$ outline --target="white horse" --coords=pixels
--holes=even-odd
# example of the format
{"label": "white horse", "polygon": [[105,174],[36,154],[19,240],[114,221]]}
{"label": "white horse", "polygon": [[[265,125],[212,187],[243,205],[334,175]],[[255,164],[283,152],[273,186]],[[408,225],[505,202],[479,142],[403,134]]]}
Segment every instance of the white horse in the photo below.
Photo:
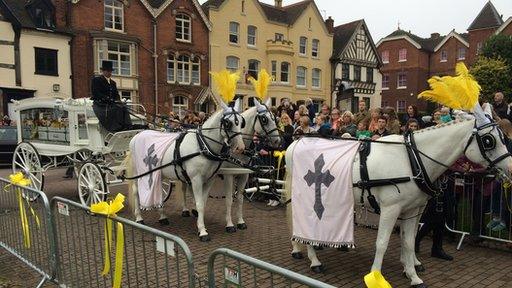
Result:
{"label": "white horse", "polygon": [[[265,104],[261,104],[258,99],[254,99],[255,106],[241,113],[247,123],[242,130],[242,135],[244,135],[244,143],[246,147],[250,146],[253,140],[253,135],[256,133],[264,142],[266,139],[271,147],[276,148],[281,144],[281,138],[275,120],[268,108],[270,104],[270,97]],[[225,196],[226,202],[226,232],[231,233],[237,232],[232,220],[231,214],[233,202],[233,195],[236,186],[239,189],[236,195],[237,201],[237,228],[241,230],[247,229],[247,225],[243,218],[243,190],[249,178],[249,174],[223,174],[223,187],[226,192]],[[182,185],[182,200],[183,202],[182,217],[190,217],[190,213],[186,201],[186,196],[190,188],[188,185]],[[220,168],[240,168],[237,165],[225,162]],[[247,157],[241,156],[241,161],[247,162]]]}
{"label": "white horse", "polygon": [[[213,114],[201,127],[196,130],[191,130],[187,131],[180,146],[178,147],[181,160],[195,154],[196,156],[188,159],[179,165],[173,165],[163,168],[161,172],[163,178],[175,181],[188,177],[190,181],[193,194],[198,215],[197,224],[200,240],[204,242],[210,240],[204,222],[204,211],[212,183],[211,178],[220,162],[214,158],[221,155],[223,148],[229,148],[236,153],[242,153],[245,148],[241,133],[241,128],[244,121],[242,117],[239,113],[241,105],[241,101],[237,99],[233,108],[227,106],[224,102],[220,101],[222,109]],[[129,197],[137,222],[143,222],[139,206],[138,197],[138,192],[136,182],[132,181],[129,185],[131,189]],[[180,159],[174,159],[176,145],[175,141],[165,152],[161,163],[165,164]],[[167,217],[164,213],[163,208],[159,209],[161,223],[168,223]],[[128,166],[127,173],[129,174],[134,170],[132,161],[126,161]],[[130,151],[134,151],[134,139],[130,143]]]}
{"label": "white horse", "polygon": [[[505,147],[502,134],[498,126],[487,118],[479,105],[476,106],[474,116],[467,115],[449,123],[438,126],[417,131],[413,135],[424,166],[424,173],[433,181],[443,174],[457,159],[464,155],[472,161],[489,168],[495,168],[506,177],[510,177],[512,169],[512,158]],[[427,287],[417,275],[415,267],[421,265],[420,261],[416,258],[414,249],[415,237],[420,217],[429,197],[413,180],[394,186],[383,186],[371,188],[371,192],[375,197],[381,209],[376,246],[376,253],[371,271],[381,271],[383,259],[392,232],[397,218],[402,217],[401,228],[401,261],[404,266],[405,275],[411,280],[412,287]],[[371,152],[367,159],[368,174],[370,179],[387,179],[397,177],[414,177],[405,145],[384,142],[405,142],[404,136],[393,135],[379,139],[380,141],[371,143]],[[311,269],[316,272],[322,271],[323,267],[312,246],[307,246],[308,256],[311,262]],[[286,158],[288,175],[286,187],[290,187],[292,174],[292,155],[296,141],[287,149]],[[357,183],[361,180],[360,171],[360,160],[357,156],[353,164],[353,183]],[[293,249],[292,256],[297,259],[302,258],[300,244],[292,242]],[[357,203],[361,196],[362,190],[354,187],[354,198]],[[370,207],[365,191],[365,205]],[[288,191],[290,197],[293,191]],[[393,167],[388,169],[383,167]]]}

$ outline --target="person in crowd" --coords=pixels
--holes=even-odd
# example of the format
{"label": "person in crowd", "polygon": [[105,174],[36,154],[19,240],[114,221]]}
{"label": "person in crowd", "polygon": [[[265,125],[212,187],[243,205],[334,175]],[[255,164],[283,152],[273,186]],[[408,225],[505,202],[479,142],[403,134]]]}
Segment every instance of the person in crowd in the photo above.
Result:
{"label": "person in crowd", "polygon": [[319,112],[323,115],[325,115],[329,117],[331,112],[331,110],[329,106],[330,105],[324,104],[321,107],[321,112]]}
{"label": "person in crowd", "polygon": [[316,131],[311,127],[310,126],[309,117],[307,116],[301,116],[299,120],[299,126],[294,130],[295,139],[298,139],[300,135],[309,134],[313,133]]}
{"label": "person in crowd", "polygon": [[354,122],[356,125],[360,122],[364,120],[369,121],[370,115],[369,111],[367,110],[366,103],[364,100],[360,100],[358,106],[359,111],[354,115]]}
{"label": "person in crowd", "polygon": [[294,129],[297,129],[300,125],[300,120],[301,116],[299,111],[297,111],[299,110],[295,111],[293,117],[294,117],[293,119],[293,123],[292,125]]}
{"label": "person in crowd", "polygon": [[396,114],[394,108],[388,106],[383,109],[383,116],[387,117],[388,119],[387,130],[392,134],[400,134],[401,126]]}
{"label": "person in crowd", "polygon": [[351,135],[351,137],[356,137],[357,126],[353,123],[354,121],[354,115],[349,111],[345,111],[342,115],[341,119],[342,119],[341,123],[337,130],[336,134],[338,135],[342,135],[345,133],[347,133]]}
{"label": "person in crowd", "polygon": [[358,139],[371,138],[372,134],[368,129],[368,120],[361,120],[357,125],[356,138]]}
{"label": "person in crowd", "polygon": [[382,115],[382,109],[377,107],[377,108],[372,109],[370,115],[369,127],[368,128],[372,133],[378,129],[378,121],[379,119]]}
{"label": "person in crowd", "polygon": [[504,98],[504,94],[501,92],[496,92],[494,96],[494,101],[492,104],[493,112],[494,110],[495,114],[500,118],[495,120],[499,121],[501,119],[507,119],[508,113],[508,109],[509,109],[508,105],[505,101]]}
{"label": "person in crowd", "polygon": [[287,113],[284,113],[280,118],[278,126],[282,134],[283,139],[282,143],[281,150],[286,150],[288,147],[293,141],[294,128],[293,128],[291,119]]}
{"label": "person in crowd", "polygon": [[411,117],[417,120],[420,128],[420,129],[424,127],[424,124],[419,114],[418,109],[415,105],[409,105],[407,109],[407,113],[404,116],[402,123],[404,123],[404,128],[405,130],[405,125]]}
{"label": "person in crowd", "polygon": [[441,115],[440,118],[441,122],[443,123],[447,123],[453,120],[450,114],[450,108],[446,107],[442,107],[440,110]]}
{"label": "person in crowd", "polygon": [[419,130],[419,125],[416,119],[412,118],[406,123],[406,132],[413,132]]}
{"label": "person in crowd", "polygon": [[199,121],[201,125],[207,120],[206,113],[202,111],[201,110],[198,114]]}
{"label": "person in crowd", "polygon": [[315,118],[316,114],[315,107],[311,98],[307,98],[305,101],[305,105],[308,111],[308,115],[311,123],[314,123]]}
{"label": "person in crowd", "polygon": [[337,131],[341,125],[341,121],[342,121],[341,117],[340,112],[337,108],[333,108],[331,111],[331,122],[330,120],[332,128],[335,131]]}
{"label": "person in crowd", "polygon": [[283,113],[287,113],[290,118],[293,118],[296,110],[295,106],[292,104],[288,98],[284,98],[281,100],[281,104],[277,109],[278,116],[281,117]]}
{"label": "person in crowd", "polygon": [[309,112],[306,106],[306,105],[302,104],[304,105],[300,105],[297,111],[299,112],[300,116],[308,116],[309,118]]}
{"label": "person in crowd", "polygon": [[333,130],[331,125],[329,121],[327,121],[327,116],[321,114],[317,116],[315,122],[315,129],[318,134],[325,137],[327,136],[331,136]]}
{"label": "person in crowd", "polygon": [[10,126],[12,122],[9,116],[8,115],[4,115],[2,119],[2,121],[1,125],[6,126]]}
{"label": "person in crowd", "polygon": [[383,116],[378,117],[377,128],[378,129],[373,132],[372,140],[376,140],[382,137],[386,136],[391,135],[389,131],[387,129],[387,118]]}

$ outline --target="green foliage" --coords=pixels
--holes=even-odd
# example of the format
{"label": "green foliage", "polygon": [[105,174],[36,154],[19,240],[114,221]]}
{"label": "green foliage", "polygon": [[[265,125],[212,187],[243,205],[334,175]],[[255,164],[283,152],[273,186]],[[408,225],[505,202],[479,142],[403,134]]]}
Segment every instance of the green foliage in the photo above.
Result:
{"label": "green foliage", "polygon": [[492,101],[493,97],[496,92],[503,92],[507,98],[506,101],[510,103],[511,99],[510,99],[512,91],[511,85],[512,81],[512,73],[509,65],[507,65],[506,61],[500,58],[496,59],[481,57],[473,66],[470,71],[471,73],[482,87],[482,95],[486,101]]}
{"label": "green foliage", "polygon": [[508,65],[512,65],[512,36],[503,35],[499,34],[490,37],[484,44],[482,48],[481,55],[487,58],[497,59],[502,58]]}

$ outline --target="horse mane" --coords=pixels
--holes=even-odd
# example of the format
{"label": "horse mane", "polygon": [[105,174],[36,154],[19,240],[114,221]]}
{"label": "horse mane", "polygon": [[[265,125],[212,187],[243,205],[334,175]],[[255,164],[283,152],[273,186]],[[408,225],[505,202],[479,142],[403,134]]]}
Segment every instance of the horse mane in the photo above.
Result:
{"label": "horse mane", "polygon": [[431,131],[440,129],[448,126],[455,125],[460,123],[464,123],[469,121],[473,121],[476,120],[472,117],[460,117],[460,116],[456,118],[456,119],[446,123],[440,124],[433,126],[414,131],[414,134],[418,134]]}
{"label": "horse mane", "polygon": [[[206,127],[213,127],[217,123],[212,122],[224,111],[221,109],[216,111],[204,122],[203,126]],[[217,124],[218,125],[218,122]]]}

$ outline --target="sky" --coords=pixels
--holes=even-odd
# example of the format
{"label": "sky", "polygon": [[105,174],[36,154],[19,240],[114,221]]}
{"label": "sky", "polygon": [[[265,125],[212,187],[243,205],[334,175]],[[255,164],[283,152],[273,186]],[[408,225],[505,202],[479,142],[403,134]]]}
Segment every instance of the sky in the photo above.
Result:
{"label": "sky", "polygon": [[[409,31],[421,37],[429,37],[431,33],[436,32],[446,36],[452,29],[463,34],[488,0],[315,0],[323,16],[331,16],[335,21],[335,25],[341,24],[364,18],[375,42],[397,29],[399,21],[401,30]],[[512,15],[512,0],[491,0],[495,7],[505,20]],[[283,5],[289,5],[300,0],[283,0]],[[275,0],[259,0],[265,3],[273,4]]]}

